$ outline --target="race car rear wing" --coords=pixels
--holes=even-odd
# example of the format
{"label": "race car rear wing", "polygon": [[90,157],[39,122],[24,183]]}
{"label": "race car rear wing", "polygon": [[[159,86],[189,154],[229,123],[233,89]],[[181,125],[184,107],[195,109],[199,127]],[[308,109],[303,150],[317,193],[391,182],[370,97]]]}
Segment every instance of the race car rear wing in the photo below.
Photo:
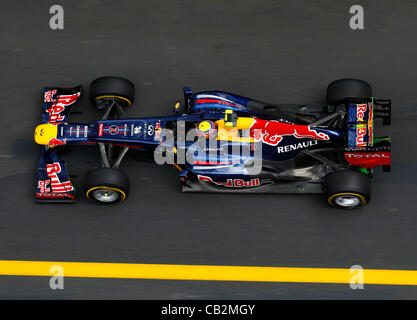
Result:
{"label": "race car rear wing", "polygon": [[374,118],[383,118],[383,125],[391,125],[391,100],[385,100],[370,98],[347,98],[345,102],[347,114],[346,121],[346,132],[345,150],[344,154],[347,162],[361,168],[371,168],[382,164],[384,171],[390,171],[391,159],[391,143],[389,137],[374,137]]}
{"label": "race car rear wing", "polygon": [[69,178],[64,161],[59,159],[55,146],[60,145],[65,145],[66,141],[61,141],[55,138],[56,135],[51,135],[49,131],[57,130],[57,125],[66,122],[69,115],[74,104],[82,94],[82,86],[71,88],[53,88],[45,87],[43,90],[43,97],[41,123],[35,130],[35,140],[37,143],[42,142],[39,162],[38,169],[36,192],[36,200],[42,202],[75,202],[75,190]]}

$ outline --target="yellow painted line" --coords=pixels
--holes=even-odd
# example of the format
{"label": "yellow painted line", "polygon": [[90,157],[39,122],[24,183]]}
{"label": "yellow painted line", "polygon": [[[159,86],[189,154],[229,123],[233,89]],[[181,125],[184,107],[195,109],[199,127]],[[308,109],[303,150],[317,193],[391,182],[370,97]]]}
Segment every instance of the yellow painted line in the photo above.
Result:
{"label": "yellow painted line", "polygon": [[[4,261],[0,262],[0,275],[29,276],[51,276],[55,273],[50,271],[52,266],[58,265],[62,267],[65,277],[113,278],[155,279],[188,280],[231,281],[288,282],[331,283],[349,283],[357,270],[352,274],[350,269],[325,268],[293,268],[271,267],[227,266],[185,265],[151,264],[104,263],[69,262],[49,261]],[[405,285],[417,285],[417,270],[393,270],[363,269],[363,284]]]}

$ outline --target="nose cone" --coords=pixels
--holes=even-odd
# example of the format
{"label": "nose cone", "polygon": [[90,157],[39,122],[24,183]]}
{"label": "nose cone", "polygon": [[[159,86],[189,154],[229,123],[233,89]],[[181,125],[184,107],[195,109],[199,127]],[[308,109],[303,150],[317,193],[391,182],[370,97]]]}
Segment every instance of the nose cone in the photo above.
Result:
{"label": "nose cone", "polygon": [[43,124],[39,125],[35,128],[34,137],[34,139],[37,144],[44,145],[48,145],[50,140],[57,137],[57,125],[55,125],[47,123],[48,124]]}

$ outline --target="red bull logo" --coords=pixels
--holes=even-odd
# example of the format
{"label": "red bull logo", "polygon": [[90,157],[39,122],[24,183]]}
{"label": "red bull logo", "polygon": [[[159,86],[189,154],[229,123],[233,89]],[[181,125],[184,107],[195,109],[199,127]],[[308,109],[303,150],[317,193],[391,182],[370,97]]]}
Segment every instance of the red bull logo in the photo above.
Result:
{"label": "red bull logo", "polygon": [[297,125],[289,123],[281,122],[274,120],[269,121],[265,120],[256,119],[250,128],[250,136],[254,138],[257,141],[261,141],[267,144],[274,146],[278,145],[282,140],[284,136],[293,136],[299,139],[307,138],[321,140],[329,140],[329,136],[326,134],[310,128],[310,126],[304,125]]}
{"label": "red bull logo", "polygon": [[[77,100],[81,93],[77,91],[77,93],[70,95],[60,95],[57,100],[50,108],[45,111],[49,113],[49,118],[48,122],[51,123],[55,123],[64,121],[65,117],[65,116],[60,114],[65,110],[65,107],[70,105],[72,104]],[[53,101],[55,101],[51,98],[53,97],[53,93],[47,95],[47,93],[51,91],[49,91],[45,93],[45,100],[47,103],[46,99]],[[55,91],[56,94],[56,90],[51,90],[53,91],[51,92]]]}
{"label": "red bull logo", "polygon": [[357,110],[356,114],[357,118],[357,121],[364,121],[364,117],[367,109],[367,104],[358,104],[357,106]]}
{"label": "red bull logo", "polygon": [[58,193],[61,192],[65,192],[74,190],[74,189],[70,181],[67,181],[61,182],[57,174],[61,172],[61,166],[59,162],[54,162],[56,163],[46,165],[46,170],[47,174],[50,179],[51,183],[52,192]]}
{"label": "red bull logo", "polygon": [[238,188],[247,187],[251,187],[260,186],[260,179],[256,178],[250,180],[236,179],[228,179],[224,182],[215,181],[210,177],[208,176],[198,175],[198,179],[201,181],[206,182],[210,182],[219,186],[230,187]]}
{"label": "red bull logo", "polygon": [[357,135],[356,140],[356,145],[359,146],[366,146],[367,144],[365,138],[367,131],[366,125],[358,125],[356,131]]}

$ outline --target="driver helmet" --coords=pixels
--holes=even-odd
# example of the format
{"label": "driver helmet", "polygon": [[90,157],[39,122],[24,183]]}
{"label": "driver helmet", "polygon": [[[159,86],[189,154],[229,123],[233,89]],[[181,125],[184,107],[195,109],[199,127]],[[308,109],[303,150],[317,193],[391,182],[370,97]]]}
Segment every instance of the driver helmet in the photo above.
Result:
{"label": "driver helmet", "polygon": [[215,133],[216,127],[214,122],[209,120],[204,120],[206,121],[203,121],[198,124],[196,129],[198,137],[199,136],[204,136],[208,138],[210,138],[215,137]]}

